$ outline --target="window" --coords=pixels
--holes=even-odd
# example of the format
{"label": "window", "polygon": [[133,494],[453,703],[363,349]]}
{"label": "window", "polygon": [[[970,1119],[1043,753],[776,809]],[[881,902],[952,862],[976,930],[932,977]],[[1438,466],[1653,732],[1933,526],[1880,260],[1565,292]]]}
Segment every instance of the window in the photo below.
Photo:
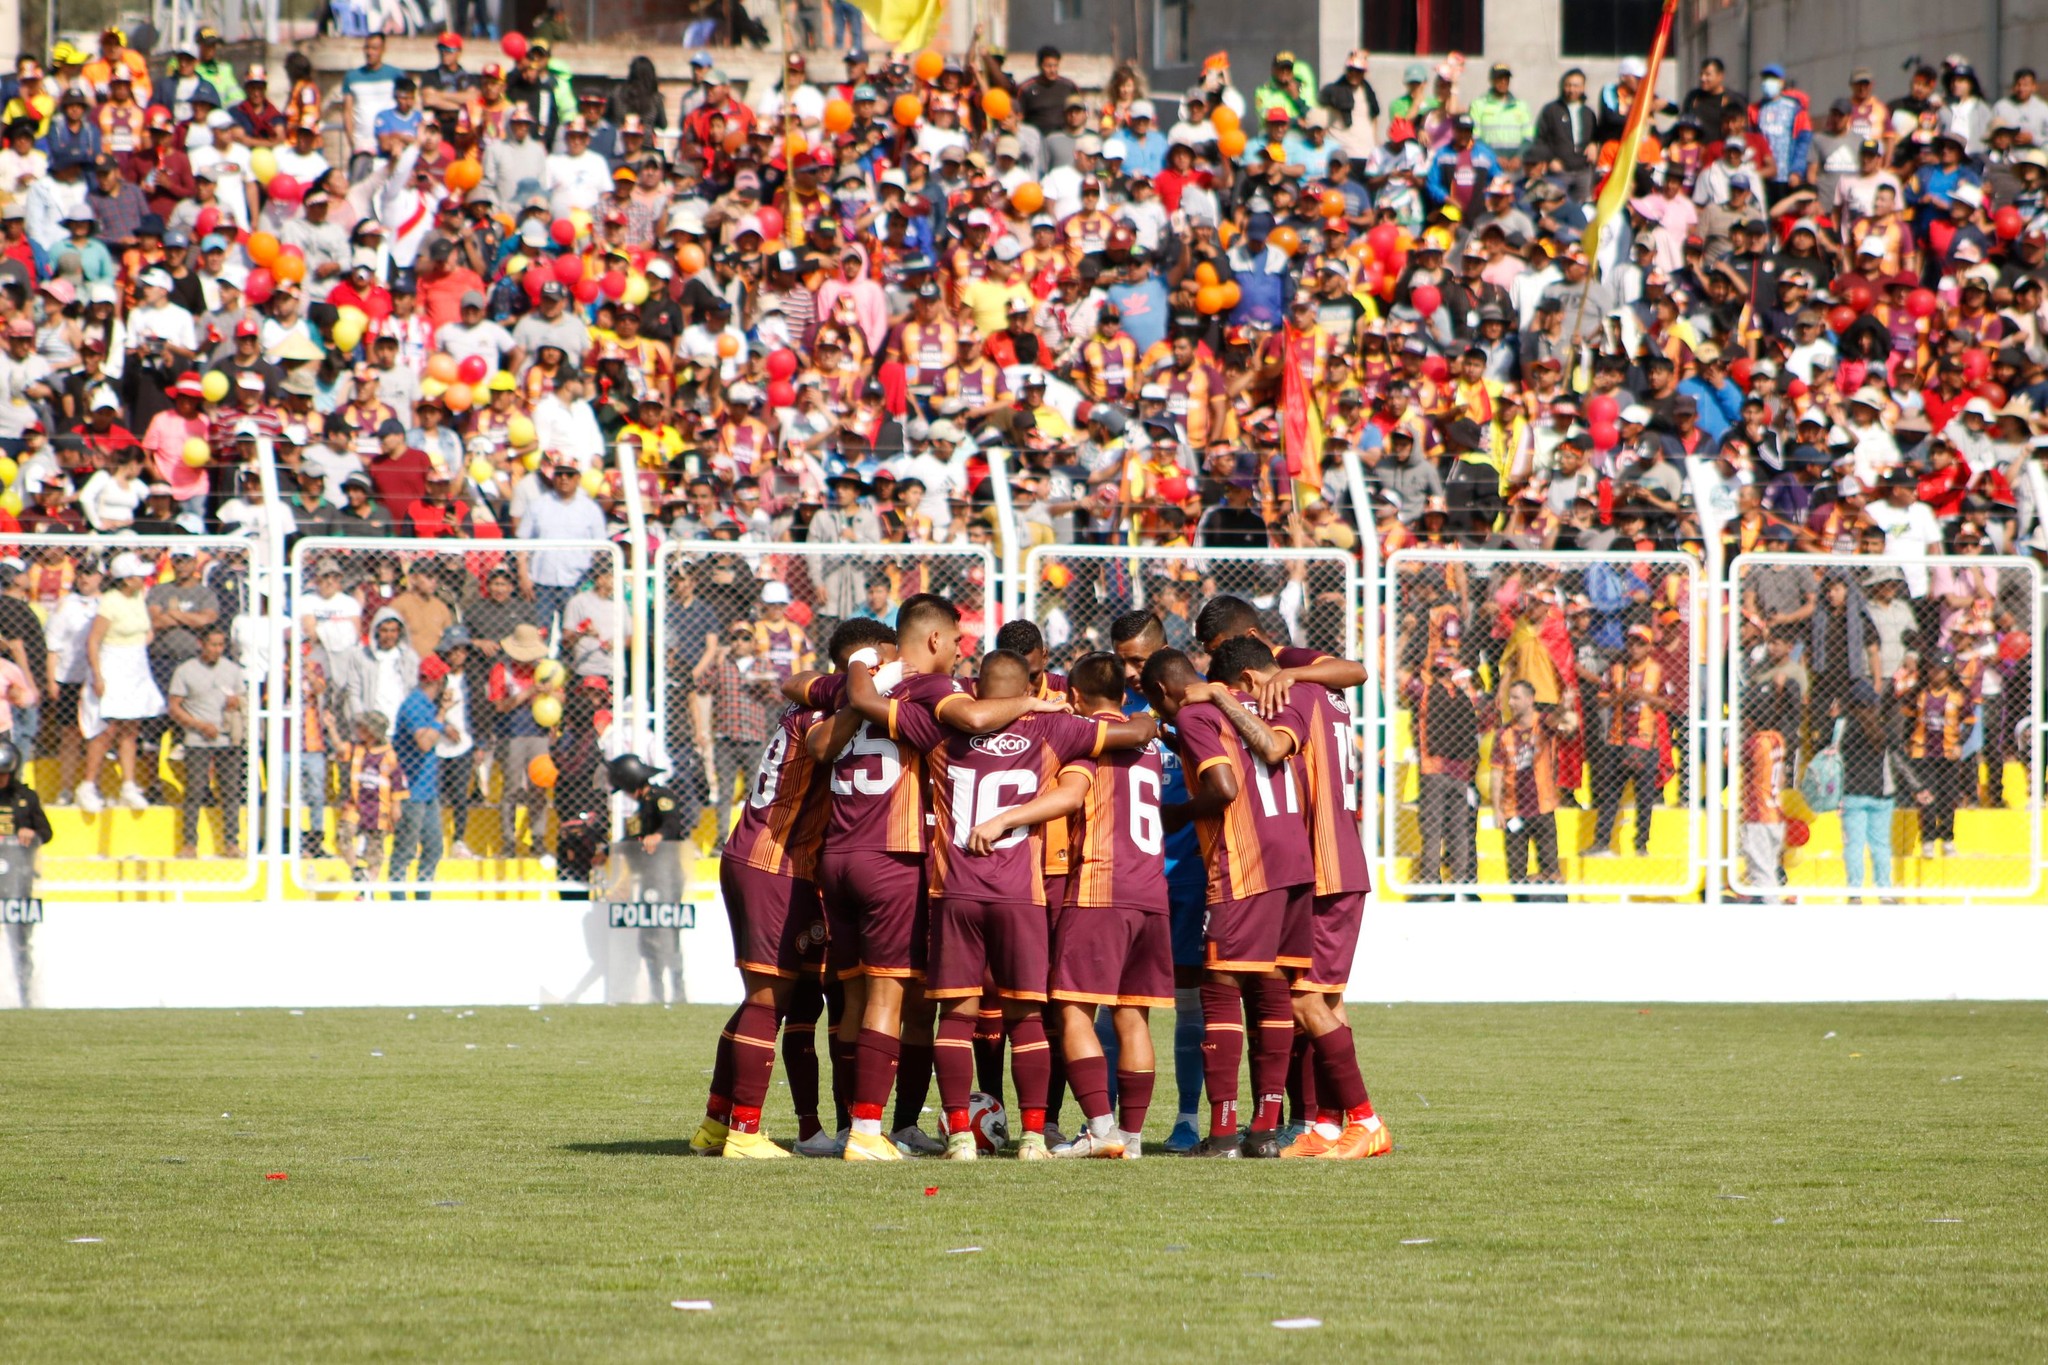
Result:
{"label": "window", "polygon": [[1393,0],[1392,4],[1374,1],[1361,6],[1361,46],[1376,52],[1441,54],[1455,51],[1470,53],[1484,51],[1484,0]]}
{"label": "window", "polygon": [[1192,0],[1156,0],[1153,26],[1155,41],[1154,65],[1159,68],[1193,65],[1190,27]]}
{"label": "window", "polygon": [[1646,56],[1662,16],[1660,0],[1573,0],[1563,6],[1562,50],[1567,58]]}
{"label": "window", "polygon": [[1060,24],[1079,22],[1082,17],[1082,0],[1053,0],[1053,23]]}

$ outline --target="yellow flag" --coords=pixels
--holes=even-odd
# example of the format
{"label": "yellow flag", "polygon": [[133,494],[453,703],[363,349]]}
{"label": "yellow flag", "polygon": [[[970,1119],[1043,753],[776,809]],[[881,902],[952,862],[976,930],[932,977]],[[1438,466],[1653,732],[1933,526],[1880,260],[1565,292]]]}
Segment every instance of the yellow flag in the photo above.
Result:
{"label": "yellow flag", "polygon": [[897,51],[909,51],[925,48],[933,42],[944,14],[943,0],[854,0],[857,6],[877,33]]}

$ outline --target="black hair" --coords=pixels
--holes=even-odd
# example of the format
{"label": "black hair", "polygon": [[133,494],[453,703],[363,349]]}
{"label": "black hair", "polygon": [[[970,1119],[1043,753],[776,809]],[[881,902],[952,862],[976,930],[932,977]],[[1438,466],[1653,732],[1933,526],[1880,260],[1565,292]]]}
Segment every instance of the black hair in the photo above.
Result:
{"label": "black hair", "polygon": [[1710,69],[1725,72],[1725,63],[1717,56],[1709,55],[1700,64],[1700,70],[1704,71]]}
{"label": "black hair", "polygon": [[1000,628],[995,638],[996,650],[1013,652],[1021,656],[1027,656],[1033,652],[1046,648],[1046,643],[1039,627],[1031,621],[1022,619],[1009,622]]}
{"label": "black hair", "polygon": [[1230,636],[1242,634],[1258,626],[1258,614],[1251,604],[1236,596],[1218,595],[1205,604],[1198,614],[1194,626],[1195,639],[1207,647],[1213,648],[1217,642]]}
{"label": "black hair", "polygon": [[1052,45],[1048,44],[1040,47],[1037,52],[1036,60],[1041,63],[1048,58],[1057,60],[1062,59],[1063,55],[1060,49]]}
{"label": "black hair", "polygon": [[1133,610],[1115,618],[1110,629],[1110,638],[1112,645],[1118,645],[1145,636],[1148,632],[1156,634],[1163,644],[1164,638],[1164,628],[1158,617],[1145,610]]}
{"label": "black hair", "polygon": [[988,653],[980,662],[979,683],[982,689],[986,690],[990,684],[999,680],[1006,674],[1014,671],[1019,688],[1029,688],[1030,668],[1027,660],[1020,654],[1012,650],[999,648]]}
{"label": "black hair", "polygon": [[870,618],[850,618],[840,623],[835,629],[830,639],[828,652],[835,668],[844,669],[848,658],[862,648],[896,643],[896,631],[881,622]]}
{"label": "black hair", "polygon": [[1179,650],[1164,648],[1157,651],[1147,660],[1141,675],[1141,688],[1149,695],[1160,691],[1169,683],[1183,685],[1200,680],[1200,676],[1187,656]]}
{"label": "black hair", "polygon": [[1083,656],[1072,665],[1068,673],[1069,692],[1104,699],[1116,699],[1121,697],[1126,689],[1122,662],[1113,653],[1097,651]]}
{"label": "black hair", "polygon": [[960,621],[960,612],[956,605],[946,598],[930,593],[919,593],[903,600],[897,614],[897,630],[899,639],[914,637],[945,625],[956,624]]}
{"label": "black hair", "polygon": [[1247,671],[1261,671],[1274,667],[1275,661],[1270,648],[1253,636],[1241,635],[1227,640],[1215,647],[1210,656],[1208,677],[1211,682],[1233,683]]}

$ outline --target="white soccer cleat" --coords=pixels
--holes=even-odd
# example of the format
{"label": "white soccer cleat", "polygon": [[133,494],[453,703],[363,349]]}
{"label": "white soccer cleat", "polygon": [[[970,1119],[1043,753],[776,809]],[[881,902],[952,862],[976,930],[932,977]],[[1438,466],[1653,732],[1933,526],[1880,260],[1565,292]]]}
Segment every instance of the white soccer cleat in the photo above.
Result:
{"label": "white soccer cleat", "polygon": [[1048,1160],[1053,1159],[1044,1133],[1026,1131],[1018,1144],[1017,1156],[1018,1160]]}
{"label": "white soccer cleat", "polygon": [[1136,1160],[1142,1158],[1142,1139],[1140,1134],[1119,1130],[1118,1135],[1123,1145],[1122,1160]]}
{"label": "white soccer cleat", "polygon": [[1114,1130],[1108,1136],[1098,1136],[1090,1131],[1084,1130],[1071,1141],[1054,1150],[1054,1156],[1063,1159],[1121,1159],[1125,1153],[1125,1147]]}

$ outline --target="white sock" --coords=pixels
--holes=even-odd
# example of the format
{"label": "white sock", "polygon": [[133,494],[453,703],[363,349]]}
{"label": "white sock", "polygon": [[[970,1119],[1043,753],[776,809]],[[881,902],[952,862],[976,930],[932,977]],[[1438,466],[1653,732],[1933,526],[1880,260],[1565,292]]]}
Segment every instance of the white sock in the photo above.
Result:
{"label": "white sock", "polygon": [[1108,1114],[1087,1119],[1087,1128],[1090,1134],[1096,1138],[1105,1139],[1109,1138],[1114,1130],[1114,1123],[1113,1116]]}
{"label": "white sock", "polygon": [[1312,1126],[1312,1131],[1318,1135],[1328,1140],[1334,1140],[1340,1136],[1341,1129],[1334,1123],[1323,1121],[1317,1121]]}
{"label": "white sock", "polygon": [[1363,1122],[1368,1132],[1378,1132],[1382,1126],[1381,1120],[1375,1115],[1365,1119]]}
{"label": "white sock", "polygon": [[881,1121],[877,1119],[857,1119],[852,1120],[852,1132],[878,1137],[881,1133]]}

